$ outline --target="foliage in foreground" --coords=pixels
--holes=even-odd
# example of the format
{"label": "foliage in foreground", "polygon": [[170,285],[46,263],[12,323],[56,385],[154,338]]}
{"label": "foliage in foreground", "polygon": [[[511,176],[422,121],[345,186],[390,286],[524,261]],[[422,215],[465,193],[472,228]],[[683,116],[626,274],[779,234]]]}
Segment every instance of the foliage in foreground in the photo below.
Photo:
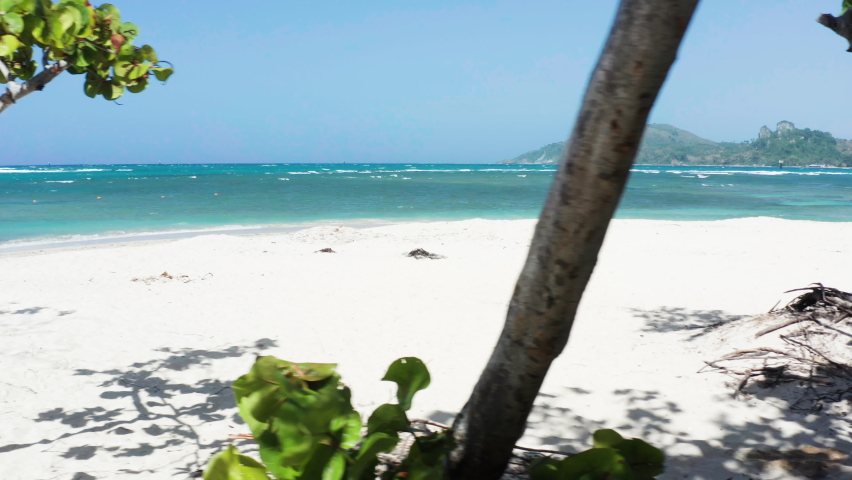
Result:
{"label": "foliage in foreground", "polygon": [[665,458],[663,452],[640,439],[626,440],[613,430],[606,429],[593,432],[593,448],[559,461],[552,458],[544,458],[531,467],[530,476],[532,480],[650,480],[663,472]]}
{"label": "foliage in foreground", "polygon": [[[166,81],[173,72],[173,68],[162,66],[155,51],[150,45],[134,46],[133,41],[139,34],[139,29],[134,23],[122,22],[119,9],[108,3],[95,8],[86,0],[63,0],[55,4],[48,0],[0,0],[0,60],[8,71],[8,78],[0,67],[0,83],[9,83],[15,78],[27,81],[34,76],[40,64],[45,68],[53,68],[57,73],[66,67],[71,74],[87,76],[84,86],[85,94],[93,98],[100,95],[109,100],[117,100],[126,90],[132,93],[139,93],[147,87],[151,73],[160,81]],[[40,59],[34,57],[34,47],[39,47],[44,52]],[[48,61],[60,62],[48,66]]]}
{"label": "foliage in foreground", "polygon": [[[416,393],[430,385],[430,375],[424,363],[415,357],[401,358],[392,363],[383,379],[397,383],[397,404],[382,404],[370,415],[364,430],[360,415],[351,405],[351,393],[336,372],[336,364],[293,363],[270,356],[258,357],[248,374],[241,376],[233,385],[237,405],[258,444],[263,463],[242,454],[232,445],[214,457],[204,472],[204,480],[268,480],[270,474],[280,480],[374,480],[379,454],[392,452],[399,442],[401,432],[415,433],[406,414]],[[625,440],[613,430],[600,430],[594,433],[594,448],[561,461],[544,457],[530,472],[534,480],[649,480],[662,472],[663,452],[638,439]],[[382,474],[382,480],[441,480],[445,478],[445,459],[455,446],[451,429],[427,434],[418,431],[404,461]]]}

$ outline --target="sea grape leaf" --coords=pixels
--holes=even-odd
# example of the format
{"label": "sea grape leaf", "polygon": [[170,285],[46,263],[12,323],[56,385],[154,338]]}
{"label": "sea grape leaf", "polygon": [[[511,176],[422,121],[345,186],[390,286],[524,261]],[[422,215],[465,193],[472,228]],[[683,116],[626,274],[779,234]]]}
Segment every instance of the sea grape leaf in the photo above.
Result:
{"label": "sea grape leaf", "polygon": [[6,14],[1,17],[4,25],[5,30],[10,34],[17,35],[23,31],[24,27],[24,21],[22,16],[17,13],[11,12]]}
{"label": "sea grape leaf", "polygon": [[615,448],[615,446],[624,441],[624,438],[619,434],[613,430],[609,429],[601,429],[593,432],[593,444],[594,448]]}
{"label": "sea grape leaf", "polygon": [[386,374],[382,379],[384,381],[392,381],[398,384],[397,399],[402,409],[406,411],[410,409],[413,397],[416,392],[426,388],[430,383],[430,376],[428,370],[423,362],[419,359],[415,357],[405,357],[394,361],[389,368]]}
{"label": "sea grape leaf", "polygon": [[132,93],[139,93],[145,90],[148,85],[148,78],[139,78],[134,82],[127,84],[127,90]]}
{"label": "sea grape leaf", "polygon": [[342,479],[346,471],[346,461],[344,453],[340,451],[336,451],[324,469],[322,475],[322,480],[338,480]]}
{"label": "sea grape leaf", "polygon": [[330,424],[330,430],[333,436],[338,439],[341,448],[347,449],[355,447],[360,440],[360,436],[362,423],[359,412],[353,410],[347,414],[341,415],[333,419]]}
{"label": "sea grape leaf", "polygon": [[85,94],[91,98],[95,98],[99,94],[100,90],[101,83],[105,81],[104,79],[88,72],[84,86],[84,90]]}
{"label": "sea grape leaf", "polygon": [[131,68],[127,74],[128,79],[136,79],[147,73],[149,68],[151,64],[149,63],[143,63],[141,64],[135,65]]}
{"label": "sea grape leaf", "polygon": [[[343,454],[331,444],[319,444],[314,450],[298,476],[300,479],[311,480],[320,480],[325,478],[326,472],[334,473],[338,469],[342,467],[345,471],[345,458]],[[338,463],[342,461],[342,466]]]}
{"label": "sea grape leaf", "polygon": [[363,480],[375,478],[374,471],[375,467],[378,463],[377,455],[380,453],[385,453],[393,451],[399,441],[399,437],[395,435],[390,435],[386,433],[374,433],[366,437],[355,459],[355,463],[351,465],[347,474],[347,480]]}
{"label": "sea grape leaf", "polygon": [[564,459],[560,464],[558,474],[560,480],[580,480],[586,478],[594,479],[603,478],[610,480],[631,480],[631,472],[623,457],[616,450],[609,448],[594,448]]}
{"label": "sea grape leaf", "polygon": [[558,474],[559,466],[561,462],[551,457],[541,457],[531,463],[529,469],[529,475],[531,480],[561,480]]}
{"label": "sea grape leaf", "polygon": [[265,356],[257,358],[249,373],[240,377],[234,382],[233,387],[236,402],[240,410],[241,417],[246,420],[253,432],[257,437],[253,424],[264,424],[286,397],[286,391],[285,380],[278,366],[278,359],[271,356]]}
{"label": "sea grape leaf", "polygon": [[368,420],[368,435],[379,432],[394,435],[398,432],[403,431],[409,431],[410,423],[404,411],[400,405],[390,404],[383,404],[376,409],[371,415]]}
{"label": "sea grape leaf", "polygon": [[111,82],[103,82],[101,89],[101,93],[107,101],[111,101],[115,100],[121,97],[124,92],[124,88],[119,84]]}
{"label": "sea grape leaf", "polygon": [[114,31],[121,26],[121,19],[119,10],[111,4],[103,4],[96,9],[96,14],[100,19],[105,20],[109,20],[111,27],[112,25]]}
{"label": "sea grape leaf", "polygon": [[118,33],[122,35],[126,38],[126,42],[131,43],[139,34],[139,28],[133,23],[128,22],[122,24],[118,30],[117,34]]}
{"label": "sea grape leaf", "polygon": [[155,67],[150,69],[151,70],[159,81],[165,82],[174,72],[174,68],[162,67]]}
{"label": "sea grape leaf", "polygon": [[233,445],[229,445],[228,449],[216,455],[210,462],[204,471],[203,480],[270,480],[266,473],[267,469],[264,465],[248,456],[241,455]]}
{"label": "sea grape leaf", "polygon": [[8,56],[10,55],[21,46],[21,44],[16,36],[7,34],[0,36],[0,56]]}
{"label": "sea grape leaf", "polygon": [[323,380],[332,376],[335,372],[337,364],[309,363],[294,363],[281,360],[281,365],[286,374],[292,372],[298,378],[305,381],[312,382]]}
{"label": "sea grape leaf", "polygon": [[139,50],[140,53],[143,58],[148,61],[155,64],[158,62],[158,58],[154,49],[154,48],[147,44],[142,46]]}
{"label": "sea grape leaf", "polygon": [[632,469],[637,479],[642,480],[654,478],[662,473],[664,469],[665,455],[661,450],[651,445],[640,439],[623,440],[614,447]]}

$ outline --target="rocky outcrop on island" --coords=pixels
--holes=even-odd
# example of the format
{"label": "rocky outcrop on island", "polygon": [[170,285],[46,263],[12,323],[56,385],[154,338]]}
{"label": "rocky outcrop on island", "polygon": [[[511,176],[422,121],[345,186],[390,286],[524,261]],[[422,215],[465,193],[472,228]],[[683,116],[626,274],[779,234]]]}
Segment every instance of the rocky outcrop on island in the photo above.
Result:
{"label": "rocky outcrop on island", "polygon": [[[727,165],[776,166],[782,163],[786,166],[805,166],[815,164],[830,166],[852,166],[852,141],[834,138],[830,133],[815,130],[797,128],[794,123],[785,120],[777,123],[775,131],[766,126],[761,127],[755,140],[739,142],[714,142],[673,126],[665,124],[651,124],[647,126],[636,160],[636,164],[679,165]],[[505,164],[553,164],[557,162],[566,142],[557,142],[504,161]]]}

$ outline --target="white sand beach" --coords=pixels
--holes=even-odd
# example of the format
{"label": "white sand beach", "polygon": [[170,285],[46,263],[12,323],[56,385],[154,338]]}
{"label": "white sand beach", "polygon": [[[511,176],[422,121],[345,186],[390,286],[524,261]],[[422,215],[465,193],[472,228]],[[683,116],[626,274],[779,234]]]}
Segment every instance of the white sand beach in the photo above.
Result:
{"label": "white sand beach", "polygon": [[[238,417],[228,383],[247,371],[258,353],[295,361],[335,362],[353,393],[353,403],[363,414],[394,398],[395,384],[379,381],[390,362],[402,356],[420,356],[432,372],[432,386],[416,396],[411,417],[449,423],[464,404],[502,328],[507,304],[527,252],[534,220],[415,223],[364,229],[323,226],[293,233],[243,236],[210,235],[184,239],[0,254],[0,479],[78,480],[136,478],[187,478],[228,443],[228,434],[249,433]],[[665,449],[669,468],[661,479],[742,480],[749,479],[852,478],[850,409],[803,414],[790,412],[779,399],[757,395],[734,399],[729,377],[716,373],[696,373],[709,361],[737,348],[736,340],[717,333],[694,337],[697,327],[768,311],[789,290],[815,282],[852,291],[852,224],[755,218],[712,222],[616,220],[611,227],[567,349],[553,365],[520,446],[573,450],[589,448],[591,430],[610,427]],[[826,457],[826,469],[816,472],[783,462],[747,458],[755,446]],[[446,256],[440,260],[418,260],[402,255],[417,247]],[[240,448],[251,452],[251,442],[235,441]],[[337,253],[314,253],[329,246]]]}

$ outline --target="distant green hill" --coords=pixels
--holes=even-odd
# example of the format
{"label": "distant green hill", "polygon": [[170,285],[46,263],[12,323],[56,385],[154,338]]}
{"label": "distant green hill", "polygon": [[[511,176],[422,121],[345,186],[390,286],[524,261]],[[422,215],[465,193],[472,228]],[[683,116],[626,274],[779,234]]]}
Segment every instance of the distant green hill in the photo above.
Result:
{"label": "distant green hill", "polygon": [[[798,129],[792,122],[783,121],[778,123],[774,132],[765,126],[760,129],[757,139],[740,143],[722,142],[718,143],[699,137],[692,133],[667,124],[651,124],[647,126],[636,160],[636,164],[677,165],[730,165],[777,166],[781,161],[788,166],[801,166],[813,164],[832,166],[852,166],[852,141],[834,138],[830,133],[807,129]],[[552,164],[557,162],[566,143],[554,143],[503,162],[507,164]]]}

